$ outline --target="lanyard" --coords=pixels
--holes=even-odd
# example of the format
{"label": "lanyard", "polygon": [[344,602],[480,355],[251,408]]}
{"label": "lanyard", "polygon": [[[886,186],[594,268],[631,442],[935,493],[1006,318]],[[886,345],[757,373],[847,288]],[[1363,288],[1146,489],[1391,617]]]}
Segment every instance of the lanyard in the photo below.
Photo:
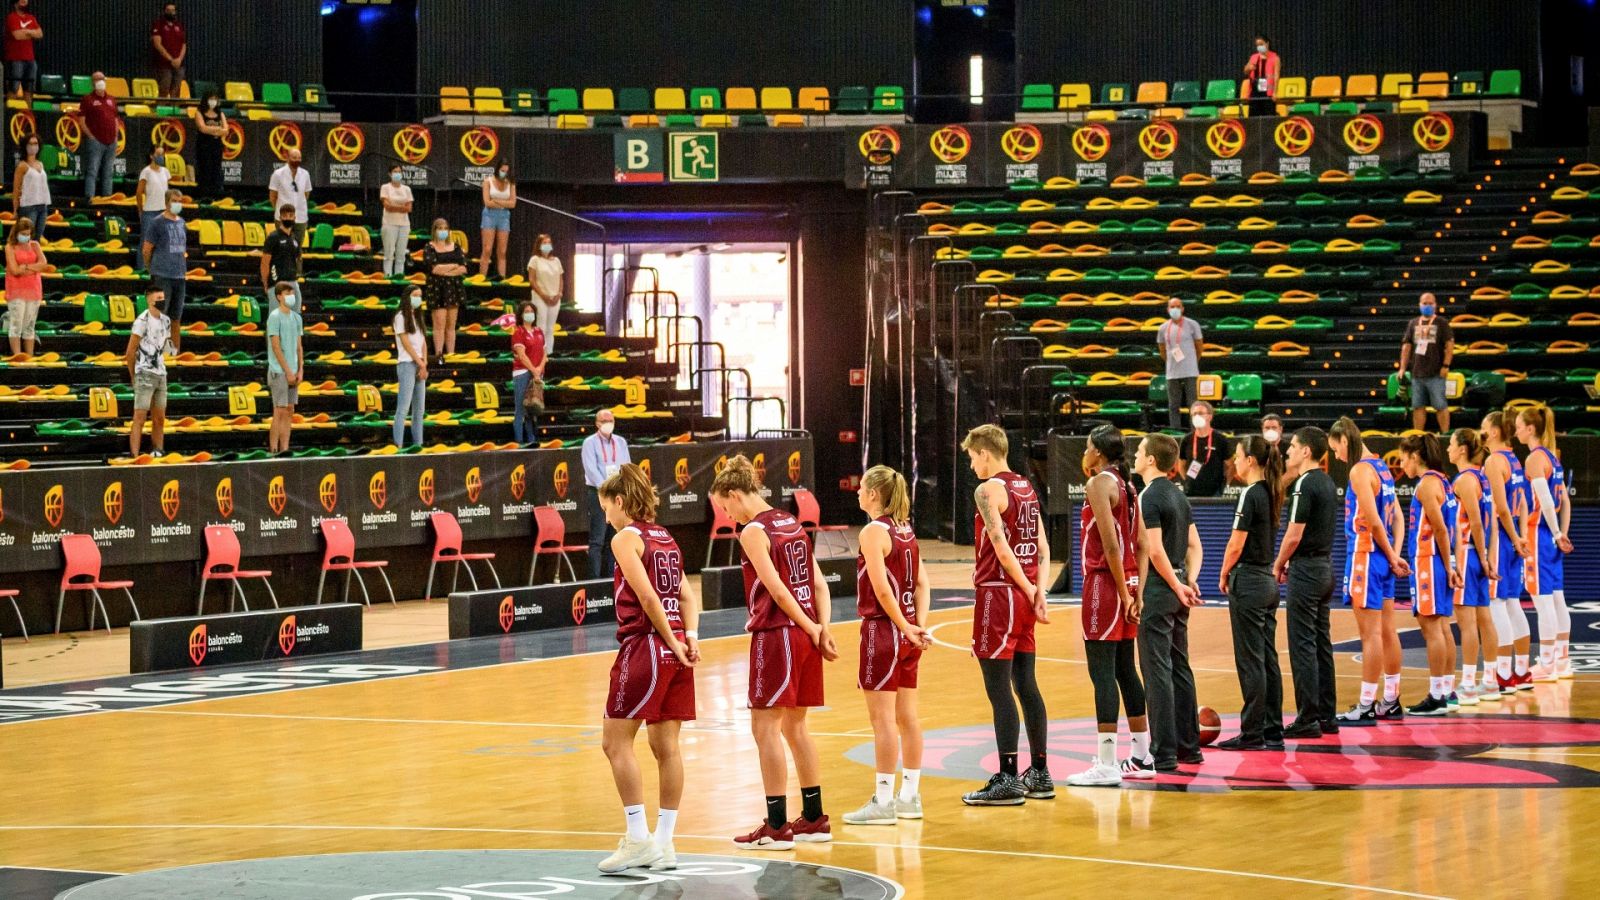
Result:
{"label": "lanyard", "polygon": [[604,462],[609,463],[614,461],[617,455],[614,445],[615,438],[612,436],[606,438],[601,447]]}
{"label": "lanyard", "polygon": [[[1207,444],[1207,452],[1205,462],[1209,462],[1212,455],[1213,445],[1213,440],[1215,433],[1214,429],[1206,436]],[[1192,437],[1191,459],[1198,459],[1198,442],[1199,436],[1196,432]]]}

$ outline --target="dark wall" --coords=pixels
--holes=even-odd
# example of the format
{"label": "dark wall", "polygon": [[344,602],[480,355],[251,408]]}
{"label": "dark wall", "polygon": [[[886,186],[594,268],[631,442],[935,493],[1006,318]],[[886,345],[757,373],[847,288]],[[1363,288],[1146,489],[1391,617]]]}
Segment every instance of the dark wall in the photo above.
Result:
{"label": "dark wall", "polygon": [[[321,38],[319,3],[314,0],[273,0],[269,3],[196,2],[179,4],[180,21],[187,27],[190,49],[186,62],[189,80],[248,80],[258,86],[261,81],[321,82]],[[161,10],[160,0],[34,0],[33,6],[45,35],[37,48],[41,72],[61,75],[88,74],[98,68],[110,75],[131,78],[151,75],[150,27]]]}
{"label": "dark wall", "polygon": [[815,0],[777,3],[742,0],[680,0],[652,3],[624,0],[529,4],[524,0],[477,0],[473,3],[421,0],[419,56],[420,91],[430,92],[445,84],[532,87],[776,86],[909,84],[913,46],[912,0]]}
{"label": "dark wall", "polygon": [[1027,0],[1017,5],[1018,83],[1102,82],[1240,77],[1257,32],[1265,33],[1283,60],[1285,75],[1478,70],[1521,68],[1525,95],[1537,92],[1539,3],[1534,0],[1262,0],[1222,4],[1212,0]]}

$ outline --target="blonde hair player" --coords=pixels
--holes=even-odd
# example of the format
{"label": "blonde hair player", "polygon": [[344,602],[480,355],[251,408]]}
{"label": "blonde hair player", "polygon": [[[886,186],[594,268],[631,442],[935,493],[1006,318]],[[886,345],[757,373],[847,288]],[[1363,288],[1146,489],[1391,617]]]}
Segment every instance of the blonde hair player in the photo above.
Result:
{"label": "blonde hair player", "polygon": [[1404,472],[1416,481],[1408,522],[1407,546],[1411,556],[1413,609],[1426,643],[1430,674],[1429,696],[1406,710],[1409,715],[1442,716],[1450,712],[1454,685],[1455,644],[1448,620],[1452,617],[1454,592],[1460,587],[1459,574],[1450,562],[1453,558],[1451,542],[1458,504],[1449,480],[1442,472],[1446,462],[1443,448],[1435,435],[1423,433],[1404,437],[1399,446]]}
{"label": "blonde hair player", "polygon": [[[963,795],[963,803],[978,806],[1022,805],[1028,799],[1050,799],[1056,796],[1046,760],[1047,714],[1035,677],[1035,621],[1048,624],[1045,587],[1050,557],[1036,493],[1027,479],[1007,469],[1008,439],[1003,429],[991,424],[971,429],[961,444],[980,483],[976,489],[973,654],[978,659],[993,716],[1000,770],[983,788]],[[1018,699],[1026,725],[1033,765],[1018,774]]]}
{"label": "blonde hair player", "polygon": [[[695,719],[696,705],[692,670],[700,658],[697,629],[700,602],[692,586],[683,579],[682,553],[669,531],[655,523],[657,498],[649,477],[637,466],[628,462],[599,486],[597,493],[608,523],[617,531],[610,544],[615,558],[614,593],[620,648],[610,674],[602,741],[624,809],[626,830],[616,852],[597,865],[605,874],[646,866],[654,870],[669,870],[677,867],[673,836],[684,779],[679,744],[680,723]],[[659,809],[655,834],[647,830],[642,781],[633,746],[641,723],[647,726],[648,742],[659,770]]]}
{"label": "blonde hair player", "polygon": [[[929,581],[909,519],[910,501],[905,478],[891,467],[871,467],[862,477],[857,501],[870,520],[860,533],[857,572],[858,612],[862,619],[858,686],[863,692],[874,734],[876,771],[873,797],[861,808],[844,815],[843,820],[850,825],[895,825],[898,819],[922,819],[919,788],[924,743],[917,710],[918,665],[923,651],[932,643],[926,625],[930,601]],[[894,794],[894,774],[897,760],[905,765],[899,795]]]}
{"label": "blonde hair player", "polygon": [[[736,847],[751,850],[791,850],[796,842],[827,842],[832,840],[828,817],[823,813],[818,752],[806,724],[807,709],[824,703],[822,662],[838,659],[837,646],[829,630],[831,598],[803,528],[791,514],[771,508],[763,498],[753,465],[745,456],[730,457],[711,483],[711,499],[743,528],[739,535],[745,591],[749,614],[745,629],[751,634],[748,695],[766,799],[766,816],[757,830],[734,838]],[[787,818],[785,743],[793,759],[801,790],[802,814],[790,822]]]}
{"label": "blonde hair player", "polygon": [[1516,438],[1530,449],[1525,466],[1531,490],[1531,509],[1523,525],[1530,554],[1525,567],[1525,581],[1538,615],[1540,645],[1539,662],[1532,670],[1532,681],[1549,682],[1574,677],[1569,652],[1571,621],[1564,593],[1564,556],[1573,549],[1569,536],[1571,508],[1566,495],[1564,471],[1556,452],[1554,414],[1545,406],[1525,408],[1516,417]]}
{"label": "blonde hair player", "polygon": [[[1462,669],[1459,702],[1463,705],[1477,705],[1481,700],[1496,701],[1501,698],[1495,675],[1499,642],[1491,585],[1495,577],[1496,553],[1492,543],[1492,505],[1491,488],[1482,468],[1485,453],[1478,430],[1461,427],[1452,433],[1447,450],[1449,461],[1459,470],[1453,486],[1458,502],[1458,514],[1455,526],[1456,553],[1454,563],[1462,584],[1454,596],[1456,616],[1461,638]],[[1477,684],[1477,668],[1480,646],[1484,662],[1482,687]]]}
{"label": "blonde hair player", "polygon": [[1500,642],[1496,674],[1502,693],[1533,689],[1532,678],[1529,668],[1530,627],[1520,601],[1524,582],[1524,564],[1530,552],[1521,530],[1530,504],[1530,494],[1522,465],[1509,443],[1513,430],[1513,415],[1495,410],[1486,415],[1482,422],[1483,441],[1489,453],[1484,469],[1489,481],[1496,525],[1493,540],[1497,553],[1496,579],[1492,579],[1496,630]]}

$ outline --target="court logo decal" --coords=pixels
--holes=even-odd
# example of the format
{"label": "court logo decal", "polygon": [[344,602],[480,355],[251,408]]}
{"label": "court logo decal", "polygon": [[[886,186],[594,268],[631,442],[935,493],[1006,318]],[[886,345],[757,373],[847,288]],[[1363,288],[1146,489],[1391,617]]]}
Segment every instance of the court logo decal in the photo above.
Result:
{"label": "court logo decal", "polygon": [[215,499],[219,515],[226,520],[232,517],[234,510],[233,485],[231,477],[223,477],[218,481],[215,491]]}
{"label": "court logo decal", "polygon": [[174,520],[181,508],[180,483],[176,480],[170,480],[163,487],[159,496],[160,507],[164,516],[169,522]]}
{"label": "court logo decal", "polygon": [[119,523],[124,510],[123,493],[123,486],[121,481],[113,481],[105,490],[103,496],[103,510],[106,518],[111,524],[115,525]]}

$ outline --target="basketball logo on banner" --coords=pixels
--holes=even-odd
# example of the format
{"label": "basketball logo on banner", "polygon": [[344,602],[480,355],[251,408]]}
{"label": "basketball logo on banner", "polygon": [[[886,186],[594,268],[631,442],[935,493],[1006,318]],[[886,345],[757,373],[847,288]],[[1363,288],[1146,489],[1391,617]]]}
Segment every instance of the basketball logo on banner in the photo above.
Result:
{"label": "basketball logo on banner", "polygon": [[1206,140],[1208,148],[1217,158],[1230,159],[1238,155],[1244,148],[1246,141],[1246,132],[1242,123],[1236,119],[1225,119],[1210,126],[1207,131]]}
{"label": "basketball logo on banner", "polygon": [[[12,143],[21,145],[26,136],[37,133],[37,122],[31,111],[22,110],[16,113],[10,118],[8,132]],[[66,121],[72,121],[76,127],[76,120],[69,117],[63,117],[57,124],[58,137],[61,129],[60,123]]]}
{"label": "basketball logo on banner", "polygon": [[280,624],[278,631],[278,643],[283,655],[287,656],[291,654],[296,644],[297,632],[297,617],[289,614]]}
{"label": "basketball logo on banner", "polygon": [[303,135],[298,124],[294,122],[280,122],[273,127],[268,136],[269,149],[279,161],[286,161],[289,152],[293,150],[302,150],[303,140]]}
{"label": "basketball logo on banner", "polygon": [[638,466],[649,481],[653,482],[653,472],[651,462],[647,457],[639,461]]}
{"label": "basketball logo on banner", "polygon": [[514,500],[519,501],[523,499],[526,489],[526,466],[522,464],[517,464],[510,473],[509,481],[510,492]]}
{"label": "basketball logo on banner", "polygon": [[459,140],[459,148],[463,157],[474,166],[485,166],[495,159],[499,151],[498,137],[494,130],[485,126],[479,126],[464,132]]}
{"label": "basketball logo on banner", "polygon": [[1454,136],[1453,120],[1446,112],[1430,112],[1415,120],[1412,130],[1413,137],[1419,147],[1428,152],[1438,152],[1450,145]]}
{"label": "basketball logo on banner", "polygon": [[188,653],[192,663],[198,667],[203,661],[208,651],[208,630],[205,623],[201,623],[192,630],[188,638]]}
{"label": "basketball logo on banner", "polygon": [[1170,122],[1158,121],[1145,126],[1141,131],[1139,137],[1139,146],[1146,156],[1153,160],[1165,160],[1176,150],[1178,142],[1178,130]]}
{"label": "basketball logo on banner", "polygon": [[55,484],[45,493],[43,503],[43,513],[46,521],[52,529],[59,527],[63,518],[65,509],[65,501],[64,486],[60,484]]}
{"label": "basketball logo on banner", "polygon": [[1001,138],[1001,150],[1013,161],[1020,164],[1030,162],[1038,156],[1043,146],[1043,136],[1036,126],[1025,123],[1013,127],[1004,132]]}
{"label": "basketball logo on banner", "polygon": [[427,468],[420,474],[418,482],[418,498],[424,506],[433,506],[435,498],[435,476],[433,468]]}
{"label": "basketball logo on banner", "polygon": [[115,526],[120,522],[124,509],[123,485],[121,481],[113,481],[105,490],[103,496],[103,510],[108,522]]}
{"label": "basketball logo on banner", "polygon": [[680,457],[676,462],[674,466],[674,480],[680,491],[688,490],[691,480],[691,474],[687,457]]}
{"label": "basketball logo on banner", "polygon": [[[74,153],[79,151],[82,140],[82,128],[78,119],[71,116],[64,116],[56,121],[55,130],[57,143],[61,148]],[[16,122],[18,117],[13,117],[12,140],[20,142],[21,138],[16,132]],[[29,119],[31,123],[32,118],[30,113]]]}
{"label": "basketball logo on banner", "polygon": [[792,451],[786,462],[787,476],[792,484],[799,485],[802,472],[802,460],[801,451]]}
{"label": "basketball logo on banner", "polygon": [[574,593],[571,603],[571,613],[573,621],[575,625],[581,625],[586,617],[587,611],[587,600],[586,589],[579,589]]}
{"label": "basketball logo on banner", "polygon": [[1104,158],[1109,151],[1111,143],[1111,132],[1101,124],[1095,123],[1079,127],[1074,131],[1071,141],[1074,152],[1085,162],[1096,162]]}
{"label": "basketball logo on banner", "polygon": [[392,139],[392,147],[396,155],[409,164],[415,165],[424,162],[431,153],[431,133],[425,125],[411,124],[397,130]]}
{"label": "basketball logo on banner", "polygon": [[231,477],[224,477],[219,480],[215,492],[215,498],[219,515],[225,519],[231,519],[234,511],[233,483]]}
{"label": "basketball logo on banner", "polygon": [[888,126],[876,126],[861,133],[858,139],[858,149],[862,156],[873,165],[888,165],[901,151],[901,139],[896,130]]}
{"label": "basketball logo on banner", "polygon": [[373,474],[369,480],[369,501],[374,508],[380,510],[384,509],[387,499],[387,487],[386,470],[380,469]]}
{"label": "basketball logo on banner", "polygon": [[929,145],[932,152],[942,163],[953,164],[962,161],[970,152],[972,140],[970,133],[964,127],[957,125],[950,125],[939,128],[930,136]]}
{"label": "basketball logo on banner", "polygon": [[118,156],[123,155],[126,145],[126,129],[124,123],[118,119],[117,127],[116,148],[116,152]]}
{"label": "basketball logo on banner", "polygon": [[350,163],[356,160],[364,150],[365,145],[364,134],[358,125],[351,123],[342,123],[327,131],[325,141],[329,154],[339,163]]}
{"label": "basketball logo on banner", "polygon": [[186,143],[186,133],[183,124],[177,120],[165,119],[156,122],[151,128],[150,139],[153,147],[158,147],[169,153],[181,153]]}
{"label": "basketball logo on banner", "polygon": [[180,485],[179,481],[175,479],[167,482],[163,487],[159,496],[160,507],[163,515],[169,522],[174,520],[181,508]]}
{"label": "basketball logo on banner", "polygon": [[1359,155],[1372,154],[1382,143],[1385,136],[1382,121],[1372,114],[1362,114],[1349,119],[1343,127],[1342,138],[1352,153]]}
{"label": "basketball logo on banner", "polygon": [[480,467],[473,466],[465,473],[464,484],[469,503],[476,503],[481,495],[483,485]]}
{"label": "basketball logo on banner", "polygon": [[319,484],[318,495],[320,504],[326,512],[332,513],[338,501],[338,486],[336,473],[325,473]]}
{"label": "basketball logo on banner", "polygon": [[287,504],[287,494],[284,476],[278,475],[270,479],[267,491],[267,503],[275,516],[281,516]]}
{"label": "basketball logo on banner", "polygon": [[223,149],[223,159],[229,161],[237,160],[242,153],[246,143],[246,134],[242,125],[237,121],[229,120],[224,134],[221,138]]}
{"label": "basketball logo on banner", "polygon": [[1287,156],[1296,157],[1305,155],[1311,148],[1315,139],[1315,130],[1310,120],[1302,116],[1295,116],[1279,122],[1274,131],[1274,140],[1281,151]]}
{"label": "basketball logo on banner", "polygon": [[552,479],[553,487],[558,497],[564,499],[567,495],[570,484],[570,474],[569,464],[565,461],[561,461],[554,467]]}

